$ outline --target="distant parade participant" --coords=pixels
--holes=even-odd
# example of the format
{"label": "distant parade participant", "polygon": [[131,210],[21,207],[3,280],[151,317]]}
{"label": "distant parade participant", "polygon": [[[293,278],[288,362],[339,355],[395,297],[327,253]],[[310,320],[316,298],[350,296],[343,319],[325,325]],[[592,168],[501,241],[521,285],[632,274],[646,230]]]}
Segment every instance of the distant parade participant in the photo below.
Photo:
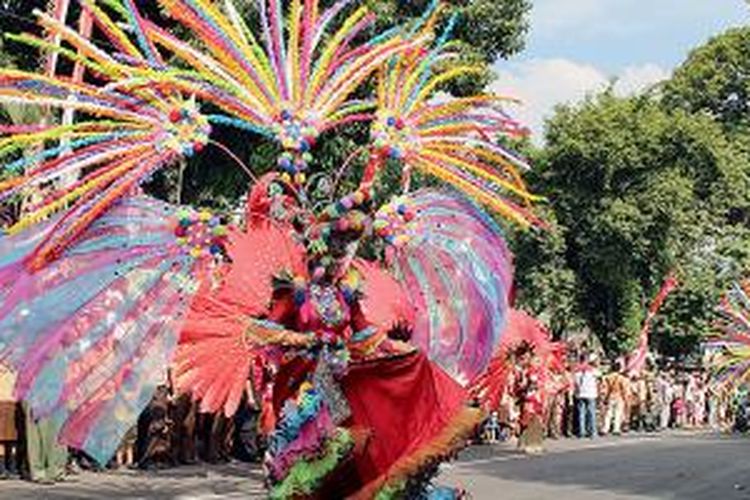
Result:
{"label": "distant parade participant", "polygon": [[622,363],[616,361],[613,371],[604,377],[604,387],[606,392],[602,395],[606,400],[606,417],[603,432],[606,434],[614,434],[619,435],[622,431],[623,421],[626,409],[627,400],[630,389],[630,384],[628,378],[621,372],[622,368]]}
{"label": "distant parade participant", "polygon": [[535,355],[533,347],[527,343],[523,343],[514,354],[516,374],[514,391],[518,400],[520,411],[520,422],[519,448],[527,454],[537,454],[543,452],[543,441],[545,432],[544,417],[544,383],[542,370],[539,359]]}
{"label": "distant parade participant", "polygon": [[547,391],[547,436],[553,439],[559,439],[565,432],[565,422],[567,401],[571,384],[568,379],[568,374],[563,365],[560,372],[552,372],[548,374]]}

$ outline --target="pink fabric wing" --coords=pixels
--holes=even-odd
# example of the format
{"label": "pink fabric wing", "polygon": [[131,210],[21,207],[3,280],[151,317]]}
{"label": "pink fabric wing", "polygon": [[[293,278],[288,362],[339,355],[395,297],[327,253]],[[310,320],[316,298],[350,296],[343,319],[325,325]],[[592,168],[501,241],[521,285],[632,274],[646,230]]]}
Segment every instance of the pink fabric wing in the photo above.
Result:
{"label": "pink fabric wing", "polygon": [[415,215],[403,228],[402,234],[407,237],[407,243],[393,248],[389,258],[394,274],[402,284],[417,312],[412,341],[458,382],[465,386],[485,369],[503,331],[512,283],[512,258],[500,229],[492,219],[477,206],[461,196],[431,191],[421,191],[398,200]]}
{"label": "pink fabric wing", "polygon": [[363,313],[368,322],[381,329],[388,330],[398,323],[405,323],[412,327],[415,320],[416,310],[403,287],[388,271],[377,264],[360,259],[354,261],[354,268],[362,274],[363,284],[363,296],[361,303]]}

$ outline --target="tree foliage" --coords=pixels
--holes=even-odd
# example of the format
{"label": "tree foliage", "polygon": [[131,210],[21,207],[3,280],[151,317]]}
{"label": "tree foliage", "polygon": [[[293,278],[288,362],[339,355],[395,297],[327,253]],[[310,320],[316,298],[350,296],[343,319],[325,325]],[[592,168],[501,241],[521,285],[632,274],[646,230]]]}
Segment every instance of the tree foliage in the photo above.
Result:
{"label": "tree foliage", "polygon": [[[608,91],[576,106],[561,107],[548,125],[547,142],[538,186],[550,197],[558,221],[565,227],[566,261],[578,278],[578,301],[584,316],[607,350],[614,354],[628,351],[633,346],[649,303],[669,271],[677,270],[685,290],[667,313],[663,330],[667,337],[694,337],[703,333],[723,284],[714,271],[722,254],[731,259],[731,248],[722,248],[728,241],[720,236],[730,229],[744,237],[744,221],[750,201],[750,163],[746,155],[727,138],[718,124],[708,115],[668,109],[651,95],[620,99]],[[688,321],[691,316],[699,317],[697,322]]]}
{"label": "tree foliage", "polygon": [[565,333],[581,329],[584,325],[578,301],[577,288],[577,276],[566,262],[566,228],[556,222],[555,214],[550,208],[540,209],[540,216],[544,218],[548,227],[540,231],[526,231],[513,234],[510,238],[511,248],[515,257],[515,296],[517,306],[530,312],[548,325],[554,339],[563,338]]}
{"label": "tree foliage", "polygon": [[729,30],[713,38],[706,44],[693,50],[687,59],[675,72],[673,77],[664,87],[664,106],[670,109],[677,108],[692,112],[703,112],[714,118],[728,130],[736,132],[748,131],[750,120],[750,28],[743,27]]}

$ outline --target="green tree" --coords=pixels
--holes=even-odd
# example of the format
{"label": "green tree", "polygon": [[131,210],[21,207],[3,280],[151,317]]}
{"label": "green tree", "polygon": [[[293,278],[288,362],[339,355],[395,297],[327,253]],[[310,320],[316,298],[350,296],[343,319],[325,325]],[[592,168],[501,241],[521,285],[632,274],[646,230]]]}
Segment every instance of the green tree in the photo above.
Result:
{"label": "green tree", "polygon": [[[710,245],[711,236],[742,227],[750,198],[750,165],[746,154],[725,137],[720,126],[706,114],[695,114],[679,109],[670,112],[653,96],[619,98],[606,92],[577,106],[560,107],[547,125],[547,143],[537,188],[549,197],[558,220],[566,229],[567,263],[577,276],[579,305],[589,325],[608,351],[614,354],[632,349],[649,303],[668,272],[676,269],[695,297],[689,301],[689,314],[710,316],[721,283],[700,278],[705,271],[705,263],[695,256]],[[677,321],[679,315],[676,309],[672,318],[674,326],[665,334],[694,337],[700,334],[704,324]],[[737,258],[727,250],[722,253],[727,259]]]}
{"label": "green tree", "polygon": [[711,39],[708,43],[693,50],[685,61],[675,72],[672,79],[664,86],[664,95],[663,104],[668,109],[678,108],[693,112],[704,112],[717,120],[728,130],[738,132],[746,131],[750,120],[750,27],[743,27],[729,30]]}
{"label": "green tree", "polygon": [[[50,2],[46,0],[0,0],[0,34],[4,35],[23,32],[41,33],[41,29],[36,25],[33,13],[35,9],[45,10]],[[11,64],[26,69],[36,69],[39,64],[39,55],[37,51],[11,42],[5,43],[0,38],[0,63],[4,68]]]}
{"label": "green tree", "polygon": [[515,285],[517,306],[528,311],[547,324],[554,339],[564,338],[566,333],[579,330],[584,324],[577,298],[577,277],[566,261],[566,228],[559,224],[553,211],[548,208],[541,208],[538,215],[545,220],[547,226],[544,230],[519,231],[509,237],[510,246],[515,257]]}

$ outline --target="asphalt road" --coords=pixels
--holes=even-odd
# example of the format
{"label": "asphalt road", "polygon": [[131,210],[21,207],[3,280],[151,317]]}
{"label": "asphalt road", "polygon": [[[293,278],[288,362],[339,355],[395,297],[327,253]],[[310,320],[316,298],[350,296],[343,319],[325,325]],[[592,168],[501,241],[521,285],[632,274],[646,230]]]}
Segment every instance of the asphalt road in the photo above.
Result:
{"label": "asphalt road", "polygon": [[[592,440],[565,440],[548,442],[548,451],[543,456],[527,457],[518,453],[510,445],[478,446],[466,450],[458,461],[443,467],[438,481],[443,484],[459,485],[469,490],[475,500],[505,499],[512,500],[584,500],[645,499],[716,500],[750,499],[750,438],[679,433],[659,436],[633,436]],[[237,463],[225,466],[194,466],[148,473],[131,471],[102,474],[84,473],[54,486],[42,486],[20,481],[0,481],[0,499],[142,499],[201,500],[263,498],[262,477],[257,467]]]}
{"label": "asphalt road", "polygon": [[466,451],[459,462],[444,466],[441,483],[464,486],[476,500],[504,499],[513,500],[576,500],[655,499],[710,500],[750,499],[750,438],[701,434],[674,433],[666,435],[644,435],[592,440],[565,440],[549,443],[547,452],[540,456],[528,457],[520,454],[507,445],[492,447],[475,447]]}

